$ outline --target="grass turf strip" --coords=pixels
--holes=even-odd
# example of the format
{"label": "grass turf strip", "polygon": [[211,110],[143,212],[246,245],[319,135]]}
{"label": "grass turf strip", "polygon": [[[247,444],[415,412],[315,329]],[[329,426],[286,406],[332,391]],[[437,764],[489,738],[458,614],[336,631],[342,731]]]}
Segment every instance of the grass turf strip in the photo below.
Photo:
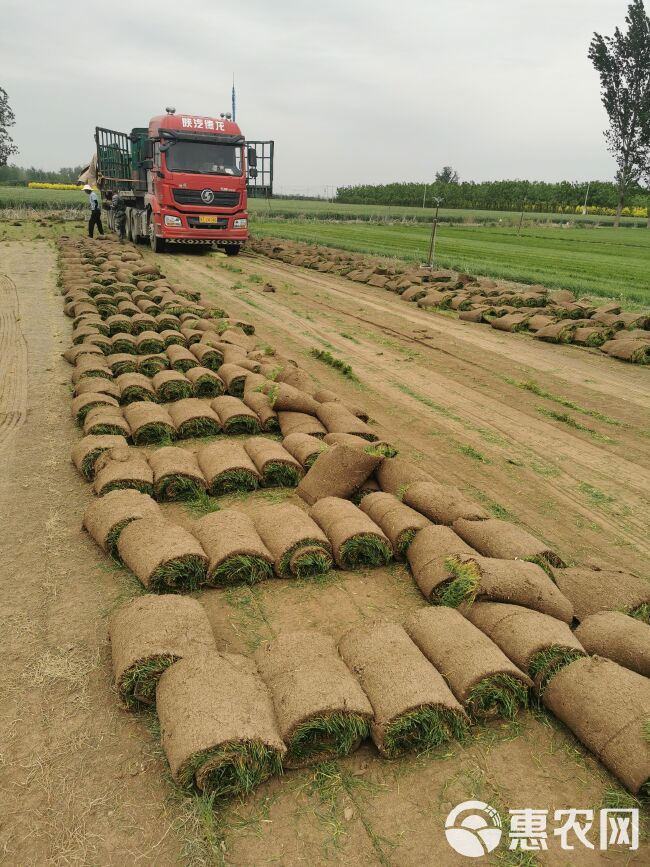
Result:
{"label": "grass turf strip", "polygon": [[239,741],[227,743],[199,752],[180,770],[180,782],[187,787],[194,785],[202,791],[213,793],[217,799],[232,796],[243,796],[248,794],[258,785],[270,776],[282,774],[282,761],[280,755],[273,749],[254,741]]}
{"label": "grass turf strip", "polygon": [[305,761],[323,754],[339,757],[345,756],[354,750],[358,743],[369,736],[370,726],[368,721],[357,714],[335,713],[330,715],[313,717],[295,728],[287,745],[286,759],[295,762]]}
{"label": "grass turf strip", "polygon": [[389,757],[396,757],[406,752],[424,753],[454,738],[462,740],[467,732],[467,725],[464,719],[455,711],[448,708],[424,706],[402,715],[389,726],[384,737],[384,750]]}
{"label": "grass turf strip", "polygon": [[496,674],[482,680],[473,687],[468,696],[465,704],[468,711],[475,717],[497,716],[510,720],[514,719],[519,709],[528,707],[528,689],[524,683],[508,674]]}
{"label": "grass turf strip", "polygon": [[372,535],[359,535],[346,540],[341,546],[339,555],[344,568],[357,568],[365,566],[376,566],[387,565],[393,556],[390,547],[382,540]]}

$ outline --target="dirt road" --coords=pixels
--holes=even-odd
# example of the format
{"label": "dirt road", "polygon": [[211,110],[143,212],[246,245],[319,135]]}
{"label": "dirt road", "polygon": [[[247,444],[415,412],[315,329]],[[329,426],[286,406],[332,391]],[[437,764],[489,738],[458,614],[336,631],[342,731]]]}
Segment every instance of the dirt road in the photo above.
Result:
{"label": "dirt road", "polygon": [[[68,452],[79,435],[69,416],[69,367],[59,358],[71,331],[55,286],[54,251],[46,242],[13,242],[1,248],[5,311],[0,322],[3,358],[13,358],[17,377],[2,392],[0,427],[3,482],[0,497],[3,531],[2,615],[6,634],[0,763],[5,792],[0,827],[0,858],[6,864],[226,864],[462,865],[468,862],[447,847],[443,817],[460,801],[479,797],[507,814],[509,808],[595,808],[626,797],[610,775],[545,713],[528,713],[512,724],[489,723],[466,745],[457,744],[432,756],[386,762],[368,745],[349,759],[269,781],[244,803],[213,811],[208,800],[183,796],[171,785],[148,721],[120,709],[111,685],[106,632],[107,613],[136,590],[124,571],[110,566],[80,529],[81,516],[92,494],[70,465]],[[521,522],[557,548],[567,560],[611,562],[647,575],[650,474],[648,444],[649,373],[573,347],[556,347],[421,311],[385,292],[252,256],[227,261],[217,256],[174,254],[161,260],[168,277],[203,290],[204,298],[256,323],[258,338],[299,361],[322,384],[365,404],[379,431],[412,460],[482,500],[493,513]],[[248,653],[262,640],[288,627],[318,625],[338,637],[348,626],[370,617],[402,618],[423,604],[404,566],[358,573],[337,572],[323,584],[274,580],[257,587],[202,593],[220,648]],[[602,853],[581,848],[566,854],[551,840],[542,864],[602,864]],[[315,346],[349,362],[359,382],[351,382],[307,353]],[[606,852],[607,863],[643,864],[649,855],[645,838],[639,851]],[[528,382],[584,411],[573,409],[507,381]],[[504,850],[495,864],[534,863]],[[546,416],[541,410],[568,416],[584,429]],[[182,506],[172,506],[177,521],[192,519]],[[274,284],[274,294],[260,291],[265,280]],[[271,499],[279,494],[263,491],[253,496]]]}

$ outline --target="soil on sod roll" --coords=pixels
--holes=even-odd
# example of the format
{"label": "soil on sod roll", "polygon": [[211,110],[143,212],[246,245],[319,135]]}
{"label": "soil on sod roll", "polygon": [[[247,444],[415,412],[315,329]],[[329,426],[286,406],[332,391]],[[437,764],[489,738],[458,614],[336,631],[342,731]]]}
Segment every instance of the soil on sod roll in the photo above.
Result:
{"label": "soil on sod roll", "polygon": [[340,657],[334,639],[313,629],[282,634],[271,642],[264,642],[258,647],[254,657],[261,675],[271,694],[280,732],[287,748],[283,763],[286,768],[298,768],[348,755],[355,750],[370,733],[370,724],[373,714],[372,707],[362,689]]}
{"label": "soil on sod roll", "polygon": [[199,362],[192,352],[186,348],[181,346],[171,345],[166,348],[165,352],[170,362],[171,368],[180,372],[184,372],[191,368],[199,366]]}
{"label": "soil on sod roll", "polygon": [[353,628],[345,634],[338,645],[342,658],[361,685],[373,708],[374,717],[371,727],[371,735],[381,754],[390,758],[409,752],[423,753],[455,738],[462,738],[466,733],[468,721],[467,715],[446,684],[441,674],[435,669],[409,637],[403,627],[395,623],[376,621]]}
{"label": "soil on sod roll", "polygon": [[545,614],[515,605],[496,602],[477,602],[466,611],[465,616],[494,641],[513,662],[530,676],[541,693],[550,679],[563,667],[579,656],[585,655],[584,649],[567,624]]}
{"label": "soil on sod roll", "polygon": [[296,487],[304,474],[302,466],[281,444],[273,440],[262,437],[251,437],[244,441],[243,445],[261,477],[263,486]]}
{"label": "soil on sod roll", "polygon": [[479,521],[460,518],[453,523],[453,530],[479,553],[487,557],[512,560],[519,559],[535,562],[544,567],[550,566],[562,569],[566,565],[557,553],[518,525],[499,519],[490,519]]}
{"label": "soil on sod roll", "polygon": [[367,451],[368,454],[377,455],[383,458],[388,457],[394,457],[399,453],[396,447],[384,440],[377,440],[370,442],[366,439],[356,434],[342,433],[327,433],[324,438],[324,442],[330,445],[342,444]]}
{"label": "soil on sod roll", "polygon": [[203,446],[198,453],[198,462],[202,472],[208,483],[209,494],[216,496],[239,491],[248,491],[255,490],[261,482],[261,478],[254,464],[240,442],[234,441],[223,440]]}
{"label": "soil on sod roll", "polygon": [[597,613],[586,617],[576,629],[575,634],[587,652],[593,655],[597,655],[610,659],[618,664],[650,678],[650,626],[623,613],[615,611]]}
{"label": "soil on sod roll", "polygon": [[84,513],[83,526],[98,545],[115,559],[118,559],[117,542],[122,531],[127,524],[134,520],[148,516],[162,518],[162,513],[157,503],[148,495],[134,489],[123,489],[110,491],[90,504]]}
{"label": "soil on sod roll", "polygon": [[117,544],[119,558],[137,577],[148,590],[159,593],[169,593],[192,592],[205,582],[208,559],[196,538],[183,528],[154,515],[131,521],[122,531]]}
{"label": "soil on sod roll", "polygon": [[123,332],[121,333],[115,334],[110,338],[111,344],[111,353],[120,353],[136,355],[137,353],[137,345],[136,338],[129,333]]}
{"label": "soil on sod roll", "polygon": [[273,557],[275,572],[280,578],[309,578],[327,573],[333,565],[331,545],[327,537],[316,523],[300,508],[287,502],[263,507],[257,511],[253,518],[257,531]]}
{"label": "soil on sod roll", "polygon": [[194,499],[207,490],[207,483],[199,467],[196,456],[183,448],[170,446],[157,449],[149,454],[148,458],[153,474],[154,496],[161,501],[180,501]]}
{"label": "soil on sod roll", "polygon": [[331,496],[345,498],[353,495],[382,462],[381,456],[368,454],[364,451],[344,445],[336,445],[329,448],[318,457],[298,486],[298,494],[310,505],[323,498]]}
{"label": "soil on sod roll", "polygon": [[168,410],[176,429],[177,435],[179,439],[213,436],[217,435],[222,431],[219,419],[215,412],[205,403],[197,398],[187,398],[169,404]]}
{"label": "soil on sod roll", "polygon": [[348,410],[363,421],[367,422],[369,419],[368,413],[362,408],[355,404],[350,404],[347,400],[343,400],[339,395],[332,391],[327,389],[319,389],[314,394],[314,399],[320,403],[342,402]]}
{"label": "soil on sod roll", "polygon": [[90,393],[109,395],[118,400],[120,395],[119,388],[114,381],[98,377],[82,378],[74,387],[73,392],[75,397]]}
{"label": "soil on sod roll", "polygon": [[73,346],[61,353],[67,362],[74,365],[79,358],[84,355],[90,355],[103,357],[104,353],[102,352],[101,348],[93,344],[82,343]]}
{"label": "soil on sod roll", "polygon": [[361,510],[374,521],[388,538],[396,557],[403,559],[418,530],[422,529],[429,524],[428,519],[401,502],[394,495],[378,491],[369,493],[362,498],[360,505]]}
{"label": "soil on sod roll", "polygon": [[389,540],[374,521],[350,501],[336,497],[326,497],[317,501],[310,511],[310,515],[321,528],[331,543],[336,563],[340,568],[349,569],[386,565],[392,557],[393,551]]}
{"label": "soil on sod roll", "polygon": [[607,659],[594,656],[576,660],[559,672],[549,683],[544,693],[544,703],[632,794],[650,795],[650,742],[647,735],[648,720],[650,716],[650,680]]}
{"label": "soil on sod roll", "polygon": [[382,491],[391,493],[401,499],[403,493],[409,485],[419,481],[434,482],[433,477],[425,471],[403,458],[385,458],[375,472],[376,477]]}
{"label": "soil on sod roll", "polygon": [[286,750],[279,732],[270,695],[253,661],[242,656],[212,651],[185,657],[166,670],[161,676],[156,691],[156,709],[160,721],[162,746],[170,766],[172,776],[178,784],[214,794],[216,798],[246,795],[267,778],[282,771],[282,758]]}
{"label": "soil on sod roll", "polygon": [[235,509],[224,509],[204,516],[193,524],[192,531],[209,557],[207,583],[216,586],[229,586],[240,583],[253,584],[273,576],[273,557],[264,544],[255,527],[253,520],[246,514]]}
{"label": "soil on sod roll", "polygon": [[430,525],[417,532],[407,551],[407,559],[415,581],[422,593],[428,601],[433,601],[439,587],[449,581],[450,576],[446,563],[449,558],[458,555],[469,555],[477,553],[448,527],[443,525]]}
{"label": "soil on sod roll", "polygon": [[79,426],[83,425],[88,413],[94,408],[103,406],[118,407],[119,405],[118,401],[111,395],[99,392],[90,392],[79,395],[71,400],[71,412],[76,421]]}
{"label": "soil on sod roll", "polygon": [[284,438],[282,442],[283,447],[302,465],[305,470],[309,470],[320,454],[328,448],[322,440],[307,434],[295,433]]}
{"label": "soil on sod roll", "polygon": [[102,435],[107,434],[116,435],[120,435],[128,439],[131,435],[131,431],[127,421],[123,416],[121,408],[115,407],[98,406],[89,410],[85,417],[83,427],[84,435]]}
{"label": "soil on sod roll", "polygon": [[217,397],[224,393],[224,384],[214,371],[205,367],[196,367],[187,371],[185,375],[192,385],[193,389],[193,393],[195,397]]}
{"label": "soil on sod roll", "polygon": [[249,374],[248,370],[236,364],[224,363],[218,369],[218,374],[226,386],[226,390],[231,396],[240,398],[243,397],[246,384],[246,379]]}
{"label": "soil on sod roll", "polygon": [[154,374],[152,378],[152,384],[158,399],[163,402],[172,402],[192,397],[194,394],[194,387],[190,380],[182,373],[178,371],[163,370]]}
{"label": "soil on sod roll", "polygon": [[223,363],[223,353],[215,347],[201,342],[197,342],[192,344],[189,348],[192,353],[201,367],[209,369],[216,372]]}
{"label": "soil on sod roll", "polygon": [[260,421],[261,427],[264,432],[279,432],[280,428],[278,416],[277,412],[272,407],[269,397],[265,394],[246,388],[243,398],[244,403],[257,415]]}
{"label": "soil on sod roll", "polygon": [[438,606],[420,610],[410,616],[404,625],[407,633],[434,667],[442,674],[455,696],[472,717],[481,718],[496,716],[513,719],[520,708],[528,705],[528,691],[532,684],[530,678],[512,663],[494,642],[458,612],[450,608]]}
{"label": "soil on sod roll", "polygon": [[160,338],[163,340],[165,348],[171,345],[176,345],[185,346],[185,337],[178,330],[168,329],[160,331]]}
{"label": "soil on sod roll", "polygon": [[119,608],[112,616],[109,622],[109,631],[114,679],[119,696],[128,708],[137,709],[155,704],[156,686],[163,671],[183,657],[209,650],[217,650],[209,621],[203,608],[197,600],[185,597],[145,595],[134,599]]}
{"label": "soil on sod roll", "polygon": [[320,405],[312,396],[286,383],[267,381],[260,390],[270,398],[273,408],[277,411],[281,411],[300,412],[315,416]]}
{"label": "soil on sod roll", "polygon": [[161,353],[165,350],[165,342],[157,332],[149,330],[144,330],[136,336],[136,346],[137,354],[142,355],[147,355]]}
{"label": "soil on sod roll", "polygon": [[96,462],[104,452],[115,447],[127,447],[126,438],[120,435],[91,435],[84,437],[75,444],[71,452],[71,460],[84,479],[89,482],[94,480]]}
{"label": "soil on sod roll", "polygon": [[118,376],[115,381],[120,390],[120,404],[125,405],[139,401],[157,401],[156,395],[150,379],[140,373],[125,373]]}
{"label": "soil on sod roll", "polygon": [[379,438],[368,425],[352,413],[340,401],[327,403],[317,404],[316,416],[326,428],[328,433],[345,433],[357,435],[369,441],[374,441]]}
{"label": "soil on sod roll", "polygon": [[285,411],[278,411],[278,418],[282,436],[286,437],[294,433],[307,434],[322,439],[327,433],[326,429],[317,418],[305,413]]}
{"label": "soil on sod roll", "polygon": [[82,356],[78,359],[72,372],[72,382],[76,385],[81,379],[86,378],[99,377],[107,379],[112,379],[112,373],[105,361],[97,356],[87,355],[89,356]]}
{"label": "soil on sod roll", "polygon": [[444,524],[450,526],[460,518],[470,521],[482,521],[488,518],[488,513],[479,505],[468,498],[459,490],[453,486],[443,485],[432,482],[414,482],[406,487],[400,495],[403,502],[436,524]]}
{"label": "soil on sod roll", "polygon": [[147,376],[152,377],[159,372],[169,368],[169,361],[165,355],[157,354],[151,354],[153,355],[142,356],[138,358],[138,371]]}
{"label": "soil on sod roll", "polygon": [[124,416],[129,425],[133,442],[137,445],[155,443],[174,438],[176,432],[174,424],[167,410],[163,407],[150,402],[135,402],[123,408]]}
{"label": "soil on sod roll", "polygon": [[106,451],[95,462],[95,476],[93,488],[95,494],[102,496],[113,490],[126,489],[130,488],[149,495],[153,494],[153,473],[145,458],[139,451],[128,446],[118,446]]}
{"label": "soil on sod roll", "polygon": [[261,432],[260,421],[256,413],[245,404],[240,398],[224,395],[214,399],[210,405],[219,418],[224,433],[232,435],[248,433],[249,434],[257,434]]}
{"label": "soil on sod roll", "polygon": [[594,569],[586,567],[571,567],[556,572],[556,583],[565,596],[572,602],[576,619],[581,621],[589,615],[605,611],[622,611],[650,623],[650,581],[632,574],[611,569]]}

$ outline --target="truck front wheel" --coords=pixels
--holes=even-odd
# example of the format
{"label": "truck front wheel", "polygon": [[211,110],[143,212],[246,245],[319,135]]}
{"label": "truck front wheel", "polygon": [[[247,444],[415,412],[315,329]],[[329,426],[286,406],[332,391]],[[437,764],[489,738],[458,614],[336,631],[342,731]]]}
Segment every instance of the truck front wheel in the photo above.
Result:
{"label": "truck front wheel", "polygon": [[226,256],[235,256],[239,254],[240,250],[240,244],[234,244],[232,245],[227,245],[223,247],[224,253],[225,251]]}
{"label": "truck front wheel", "polygon": [[156,253],[162,253],[165,249],[165,243],[164,239],[157,237],[155,233],[155,227],[153,215],[150,215],[148,227],[149,229],[149,240],[152,251]]}

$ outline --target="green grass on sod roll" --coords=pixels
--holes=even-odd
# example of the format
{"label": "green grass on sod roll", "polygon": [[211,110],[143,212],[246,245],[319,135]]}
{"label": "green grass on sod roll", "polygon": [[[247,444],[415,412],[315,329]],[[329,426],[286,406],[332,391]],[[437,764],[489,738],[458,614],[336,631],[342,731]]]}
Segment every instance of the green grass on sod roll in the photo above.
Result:
{"label": "green grass on sod roll", "polygon": [[334,713],[330,715],[315,717],[304,722],[296,727],[288,743],[287,759],[296,762],[306,761],[313,757],[326,752],[341,757],[346,756],[355,748],[359,741],[366,739],[370,732],[370,722],[356,714]]}
{"label": "green grass on sod roll", "polygon": [[126,706],[133,710],[148,708],[155,704],[155,692],[158,681],[163,672],[180,658],[169,654],[156,656],[139,663],[126,670],[118,685],[118,691]]}
{"label": "green grass on sod roll", "polygon": [[133,442],[137,445],[141,445],[161,443],[169,440],[173,440],[175,436],[175,431],[169,425],[161,423],[149,423],[138,429],[138,431],[132,434]]}
{"label": "green grass on sod roll", "polygon": [[116,354],[121,353],[135,355],[137,354],[135,344],[129,341],[119,339],[112,342],[111,347],[111,352]]}
{"label": "green grass on sod roll", "polygon": [[[296,578],[310,578],[325,574],[333,567],[333,560],[329,553],[320,540],[307,539],[297,543],[284,553],[280,561],[279,570],[282,577],[292,577],[291,566],[292,559]],[[303,548],[307,549],[303,554],[295,555]]]}
{"label": "green grass on sod roll", "polygon": [[105,541],[108,553],[114,560],[120,563],[122,562],[117,547],[122,530],[134,519],[128,518],[115,524],[106,537]]}
{"label": "green grass on sod roll", "polygon": [[162,370],[165,370],[169,368],[168,360],[156,358],[154,359],[140,359],[138,362],[138,371],[144,375],[151,377]]}
{"label": "green grass on sod roll", "polygon": [[397,559],[404,559],[407,551],[414,539],[417,531],[414,529],[410,529],[403,532],[399,537],[397,541],[395,554]]}
{"label": "green grass on sod roll", "polygon": [[95,424],[88,432],[89,435],[108,435],[129,436],[122,427],[117,425],[113,425],[109,423]]}
{"label": "green grass on sod roll", "polygon": [[81,464],[81,473],[84,479],[89,482],[93,481],[95,476],[95,466],[98,459],[107,449],[102,447],[91,450],[86,456],[85,456]]}
{"label": "green grass on sod roll", "polygon": [[262,423],[262,430],[267,433],[280,433],[280,428],[279,419],[275,416],[270,416],[267,420]]}
{"label": "green grass on sod roll", "polygon": [[139,343],[137,349],[137,354],[141,355],[156,354],[162,353],[166,345],[162,339],[156,339],[152,337],[145,340]]}
{"label": "green grass on sod roll", "polygon": [[153,496],[153,488],[152,484],[141,480],[116,480],[109,483],[102,488],[102,496],[114,490],[124,490],[131,489]]}
{"label": "green grass on sod roll", "polygon": [[322,452],[326,450],[326,445],[323,449],[311,455],[305,460],[304,465],[305,469],[310,469],[313,465]]}
{"label": "green grass on sod roll", "polygon": [[197,397],[215,397],[223,394],[223,385],[219,379],[203,374],[194,382],[194,395]]}
{"label": "green grass on sod roll", "polygon": [[194,479],[180,474],[174,474],[165,477],[156,484],[154,489],[154,493],[157,500],[168,501],[180,501],[195,500],[198,494],[203,491],[202,485]]}
{"label": "green grass on sod roll", "polygon": [[233,378],[230,382],[227,389],[229,394],[235,397],[242,398],[244,394],[246,375],[241,375]]}
{"label": "green grass on sod roll", "polygon": [[386,458],[391,458],[397,456],[399,453],[398,449],[387,443],[377,443],[364,448],[363,451],[368,455]]}
{"label": "green grass on sod roll", "polygon": [[172,345],[176,345],[185,346],[185,339],[183,335],[179,332],[172,335],[167,335],[164,339],[165,347]]}
{"label": "green grass on sod roll", "polygon": [[163,402],[173,402],[193,396],[193,390],[192,385],[189,381],[171,380],[161,385],[157,391],[158,399]]}
{"label": "green grass on sod roll", "polygon": [[530,562],[535,564],[542,568],[551,579],[555,582],[555,577],[551,569],[549,562],[543,557],[536,555],[526,558],[524,558],[526,562]]}
{"label": "green grass on sod roll", "polygon": [[441,706],[435,707],[424,706],[405,714],[396,720],[388,729],[384,737],[384,750],[389,757],[396,757],[406,752],[424,753],[454,738],[462,742],[467,732],[467,723],[455,710]]}
{"label": "green grass on sod roll", "polygon": [[296,467],[290,465],[279,461],[271,461],[265,467],[263,475],[263,486],[268,487],[296,487],[299,483],[301,478],[301,474]]}
{"label": "green grass on sod roll", "polygon": [[172,364],[172,369],[183,373],[192,368],[198,366],[198,361],[195,360],[193,361],[189,359],[180,359]]}
{"label": "green grass on sod roll", "polygon": [[650,625],[650,603],[644,603],[636,608],[629,612],[629,616],[630,616],[645,623]]}
{"label": "green grass on sod roll", "polygon": [[532,656],[528,665],[528,673],[538,686],[539,692],[543,692],[549,681],[562,669],[577,659],[582,658],[585,654],[578,650],[556,646],[550,647]]}
{"label": "green grass on sod roll", "polygon": [[150,577],[150,589],[154,592],[162,593],[169,592],[191,592],[197,589],[206,579],[206,565],[203,559],[195,555],[186,555],[167,562],[158,567]]}
{"label": "green grass on sod roll", "polygon": [[215,350],[214,352],[205,352],[202,357],[201,364],[205,367],[216,372],[223,363],[223,356]]}
{"label": "green grass on sod roll", "polygon": [[445,560],[445,567],[451,575],[451,579],[438,586],[432,595],[432,603],[456,608],[463,603],[471,603],[475,598],[478,588],[480,577],[476,567],[473,563],[461,563],[454,557],[450,557]]}
{"label": "green grass on sod roll", "polygon": [[223,432],[228,435],[247,434],[257,434],[261,432],[259,420],[248,415],[232,416],[223,426]]}
{"label": "green grass on sod roll", "polygon": [[170,330],[174,330],[179,331],[179,326],[178,321],[173,317],[168,314],[166,319],[164,313],[157,322],[157,327],[159,331]]}
{"label": "green grass on sod roll", "polygon": [[209,764],[209,768],[205,774],[198,774],[202,781],[201,789],[207,793],[212,793],[216,799],[247,795],[258,785],[271,776],[282,774],[282,761],[278,752],[262,744],[252,741],[234,741],[197,753],[185,764],[180,773],[181,784],[187,787],[195,787],[195,776],[205,764]]}
{"label": "green grass on sod roll", "polygon": [[510,720],[514,719],[519,708],[526,708],[528,704],[528,689],[524,683],[508,674],[497,674],[482,680],[472,688],[465,703],[467,709],[474,717],[497,716]]}
{"label": "green grass on sod roll", "polygon": [[111,367],[112,372],[115,377],[125,373],[143,372],[140,370],[135,356],[133,356],[133,361],[119,361],[114,363]]}
{"label": "green grass on sod roll", "polygon": [[96,401],[87,403],[78,410],[76,417],[76,421],[79,427],[83,427],[84,422],[87,415],[91,409],[101,406],[106,406],[107,404],[102,400],[98,400]]}
{"label": "green grass on sod roll", "polygon": [[95,369],[86,371],[81,374],[80,379],[89,378],[101,378],[110,380],[113,378],[113,374],[108,370],[96,370]]}
{"label": "green grass on sod roll", "polygon": [[120,396],[120,405],[127,405],[131,403],[141,401],[158,402],[155,394],[152,394],[149,390],[137,385],[131,385],[124,389]]}
{"label": "green grass on sod roll", "polygon": [[186,508],[193,514],[198,517],[215,512],[220,511],[221,507],[214,498],[202,490],[197,492],[196,496],[191,500],[185,502]]}
{"label": "green grass on sod roll", "polygon": [[389,546],[382,540],[375,536],[362,534],[349,539],[342,544],[340,551],[340,556],[345,568],[356,568],[366,566],[378,566],[388,564],[392,558],[392,552]]}
{"label": "green grass on sod roll", "polygon": [[179,426],[177,430],[177,436],[182,439],[197,438],[215,436],[221,434],[221,428],[219,423],[209,418],[200,418],[190,419]]}
{"label": "green grass on sod roll", "polygon": [[209,574],[210,583],[220,586],[224,586],[242,583],[251,585],[272,577],[273,571],[272,565],[265,560],[259,557],[242,554],[227,558]]}
{"label": "green grass on sod roll", "polygon": [[212,480],[209,491],[211,495],[215,496],[242,491],[252,491],[257,489],[259,484],[257,477],[250,470],[240,469],[236,469],[223,472]]}

